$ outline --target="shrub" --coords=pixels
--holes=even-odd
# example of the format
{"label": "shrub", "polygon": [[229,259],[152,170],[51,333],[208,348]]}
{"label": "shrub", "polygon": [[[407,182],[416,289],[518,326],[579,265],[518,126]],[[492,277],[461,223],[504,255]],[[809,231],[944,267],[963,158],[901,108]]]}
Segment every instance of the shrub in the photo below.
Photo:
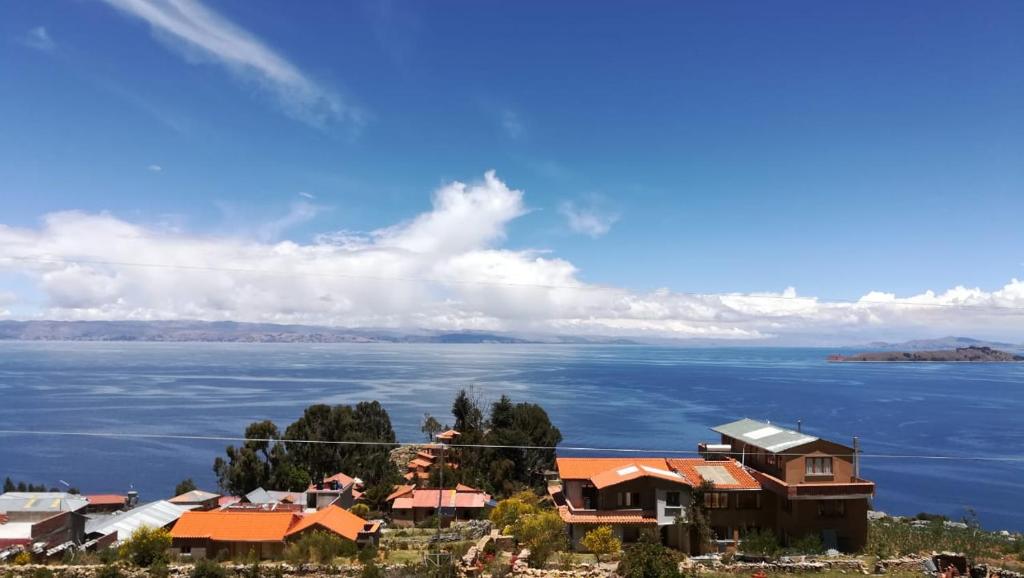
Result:
{"label": "shrub", "polygon": [[226,570],[219,563],[205,559],[201,559],[196,561],[190,574],[190,578],[226,578],[227,574]]}
{"label": "shrub", "polygon": [[237,570],[236,571],[240,578],[260,578],[261,574],[261,567],[258,561],[252,563]]}
{"label": "shrub", "polygon": [[107,563],[103,565],[97,572],[94,578],[125,578],[124,575],[116,565]]}
{"label": "shrub", "polygon": [[530,550],[530,564],[535,567],[543,567],[552,553],[564,549],[566,545],[566,536],[564,523],[558,513],[553,510],[546,510],[528,516],[521,520],[514,530],[516,538]]}
{"label": "shrub", "polygon": [[365,519],[367,518],[370,512],[370,509],[368,505],[361,503],[357,503],[350,508],[350,512],[355,515]]}
{"label": "shrub", "polygon": [[39,567],[34,570],[32,574],[32,578],[54,578],[54,572],[48,568],[43,567]]}
{"label": "shrub", "polygon": [[13,559],[12,563],[16,565],[26,565],[32,563],[32,558],[31,554],[27,551],[22,551],[17,554]]}
{"label": "shrub", "polygon": [[678,568],[678,560],[673,552],[659,543],[646,532],[641,537],[640,541],[626,549],[618,566],[617,573],[625,578],[681,578]]}
{"label": "shrub", "polygon": [[800,554],[807,555],[824,553],[825,549],[822,541],[819,535],[815,534],[807,534],[792,542],[787,551],[794,554]]}
{"label": "shrub", "polygon": [[558,559],[558,564],[560,569],[566,571],[571,570],[578,564],[579,556],[571,551],[559,552]]}
{"label": "shrub", "polygon": [[147,574],[148,574],[149,578],[168,578],[169,574],[169,569],[165,561],[161,560],[153,563],[149,566]]}
{"label": "shrub", "polygon": [[358,551],[357,557],[360,563],[367,564],[372,563],[377,557],[378,551],[376,547],[372,545],[367,545]]}
{"label": "shrub", "polygon": [[146,526],[139,526],[120,547],[120,556],[124,559],[139,567],[148,567],[157,562],[167,562],[167,552],[171,545],[172,540],[169,532],[165,529]]}
{"label": "shrub", "polygon": [[608,556],[616,553],[620,551],[622,546],[621,541],[615,535],[611,526],[607,525],[601,525],[587,533],[581,541],[581,545],[596,556],[599,562],[603,556]]}
{"label": "shrub", "polygon": [[384,573],[377,564],[372,561],[364,564],[360,576],[362,578],[384,578]]}
{"label": "shrub", "polygon": [[108,565],[112,564],[117,561],[118,555],[118,550],[114,548],[106,548],[98,552],[99,561],[103,564]]}
{"label": "shrub", "polygon": [[740,545],[742,552],[746,554],[765,556],[773,556],[777,554],[779,550],[779,542],[774,532],[769,529],[749,531],[743,539]]}
{"label": "shrub", "polygon": [[494,509],[490,513],[489,518],[497,528],[514,528],[525,517],[537,513],[538,509],[536,497],[530,492],[522,492],[498,503]]}

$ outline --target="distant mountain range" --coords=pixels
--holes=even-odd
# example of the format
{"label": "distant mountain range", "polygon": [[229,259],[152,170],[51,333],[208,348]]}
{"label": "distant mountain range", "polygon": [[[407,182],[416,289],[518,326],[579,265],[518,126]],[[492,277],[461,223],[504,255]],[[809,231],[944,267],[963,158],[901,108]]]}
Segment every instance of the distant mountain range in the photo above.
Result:
{"label": "distant mountain range", "polygon": [[492,332],[464,331],[447,332],[423,330],[356,329],[315,326],[260,323],[185,321],[42,321],[0,321],[0,340],[47,341],[130,341],[153,342],[232,342],[255,343],[516,343],[635,344],[632,340],[611,337],[551,336],[524,336]]}
{"label": "distant mountain range", "polygon": [[913,340],[900,343],[874,342],[855,348],[876,351],[906,351],[910,352],[921,351],[955,350],[959,348],[965,348],[974,347],[979,348],[984,347],[1001,350],[1024,351],[1024,345],[1011,343],[980,340],[967,337],[948,336],[943,338]]}

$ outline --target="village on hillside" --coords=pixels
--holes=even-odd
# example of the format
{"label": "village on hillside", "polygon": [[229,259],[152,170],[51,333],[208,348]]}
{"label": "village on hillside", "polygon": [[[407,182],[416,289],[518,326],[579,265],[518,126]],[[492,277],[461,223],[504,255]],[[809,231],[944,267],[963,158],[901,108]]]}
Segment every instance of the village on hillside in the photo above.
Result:
{"label": "village on hillside", "polygon": [[[710,428],[714,441],[698,443],[692,456],[562,455],[511,433],[540,406],[496,402],[487,421],[463,391],[453,409],[459,429],[447,428],[428,416],[423,429],[430,441],[388,451],[385,466],[368,453],[357,464],[364,472],[332,472],[296,489],[294,464],[285,465],[283,445],[228,447],[229,460],[215,463],[223,487],[219,493],[197,488],[188,479],[178,486],[178,495],[146,502],[135,490],[123,494],[76,494],[8,482],[0,499],[0,560],[11,569],[6,576],[49,578],[48,567],[92,568],[110,578],[144,568],[148,575],[219,576],[230,561],[259,575],[260,564],[270,564],[280,576],[311,563],[360,576],[531,575],[656,576],[758,569],[792,572],[881,572],[954,576],[970,572],[984,553],[1021,551],[1020,536],[986,537],[984,548],[969,541],[972,525],[938,519],[905,520],[870,511],[876,484],[861,477],[856,438],[851,446],[764,421],[742,419]],[[244,467],[260,452],[287,475]],[[381,467],[393,483],[372,484],[357,475]],[[927,550],[957,547],[961,556],[913,557]],[[483,433],[503,432],[517,443],[497,444]],[[289,487],[258,486],[259,471]],[[303,419],[340,409],[312,406]]]}

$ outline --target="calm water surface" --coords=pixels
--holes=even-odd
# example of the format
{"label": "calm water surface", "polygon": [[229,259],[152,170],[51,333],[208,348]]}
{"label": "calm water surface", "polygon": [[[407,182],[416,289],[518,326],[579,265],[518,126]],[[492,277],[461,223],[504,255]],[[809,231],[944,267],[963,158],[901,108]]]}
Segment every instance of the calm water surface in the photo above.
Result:
{"label": "calm water surface", "polygon": [[[386,405],[401,441],[417,441],[424,411],[446,419],[457,389],[472,385],[485,400],[505,394],[542,404],[562,431],[565,445],[690,450],[700,441],[715,438],[706,428],[742,417],[768,419],[788,426],[802,418],[805,431],[846,442],[859,435],[866,454],[977,456],[981,455],[1024,456],[1024,364],[827,364],[821,349],[686,349],[639,346],[200,344],[98,343],[0,343],[0,429],[56,430],[238,436],[250,421],[268,419],[287,426],[309,403],[348,403],[376,399]],[[211,490],[215,484],[210,465],[226,444],[213,442],[0,435],[0,475],[53,485],[63,478],[86,491],[125,491],[131,483],[149,500],[167,495],[177,481],[190,476]],[[970,506],[990,528],[1024,530],[1024,463],[864,457],[863,475],[879,483],[875,507],[894,513],[938,512],[958,517]]]}

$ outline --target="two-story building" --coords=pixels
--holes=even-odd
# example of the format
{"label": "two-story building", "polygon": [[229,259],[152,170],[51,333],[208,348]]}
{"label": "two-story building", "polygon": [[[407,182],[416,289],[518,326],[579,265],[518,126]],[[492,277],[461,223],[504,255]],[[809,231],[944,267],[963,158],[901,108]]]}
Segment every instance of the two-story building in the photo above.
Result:
{"label": "two-story building", "polygon": [[721,435],[721,443],[713,446],[702,445],[700,449],[708,454],[726,453],[741,461],[765,490],[763,499],[773,521],[771,527],[784,543],[810,534],[819,536],[826,547],[848,552],[859,550],[866,543],[868,501],[874,496],[875,484],[860,477],[856,448],[823,439],[771,423],[748,419],[740,420],[711,428]]}
{"label": "two-story building", "polygon": [[570,541],[576,546],[588,531],[599,525],[609,525],[621,540],[627,543],[637,541],[644,529],[656,531],[664,544],[688,552],[696,551],[697,538],[690,523],[690,507],[695,489],[707,481],[715,483],[714,491],[705,493],[703,498],[712,524],[722,528],[723,535],[731,535],[733,529],[746,528],[759,523],[761,485],[737,462],[728,458],[715,460],[699,458],[678,459],[664,458],[578,458],[564,457],[556,460],[560,480],[548,486],[549,491],[569,532]]}

